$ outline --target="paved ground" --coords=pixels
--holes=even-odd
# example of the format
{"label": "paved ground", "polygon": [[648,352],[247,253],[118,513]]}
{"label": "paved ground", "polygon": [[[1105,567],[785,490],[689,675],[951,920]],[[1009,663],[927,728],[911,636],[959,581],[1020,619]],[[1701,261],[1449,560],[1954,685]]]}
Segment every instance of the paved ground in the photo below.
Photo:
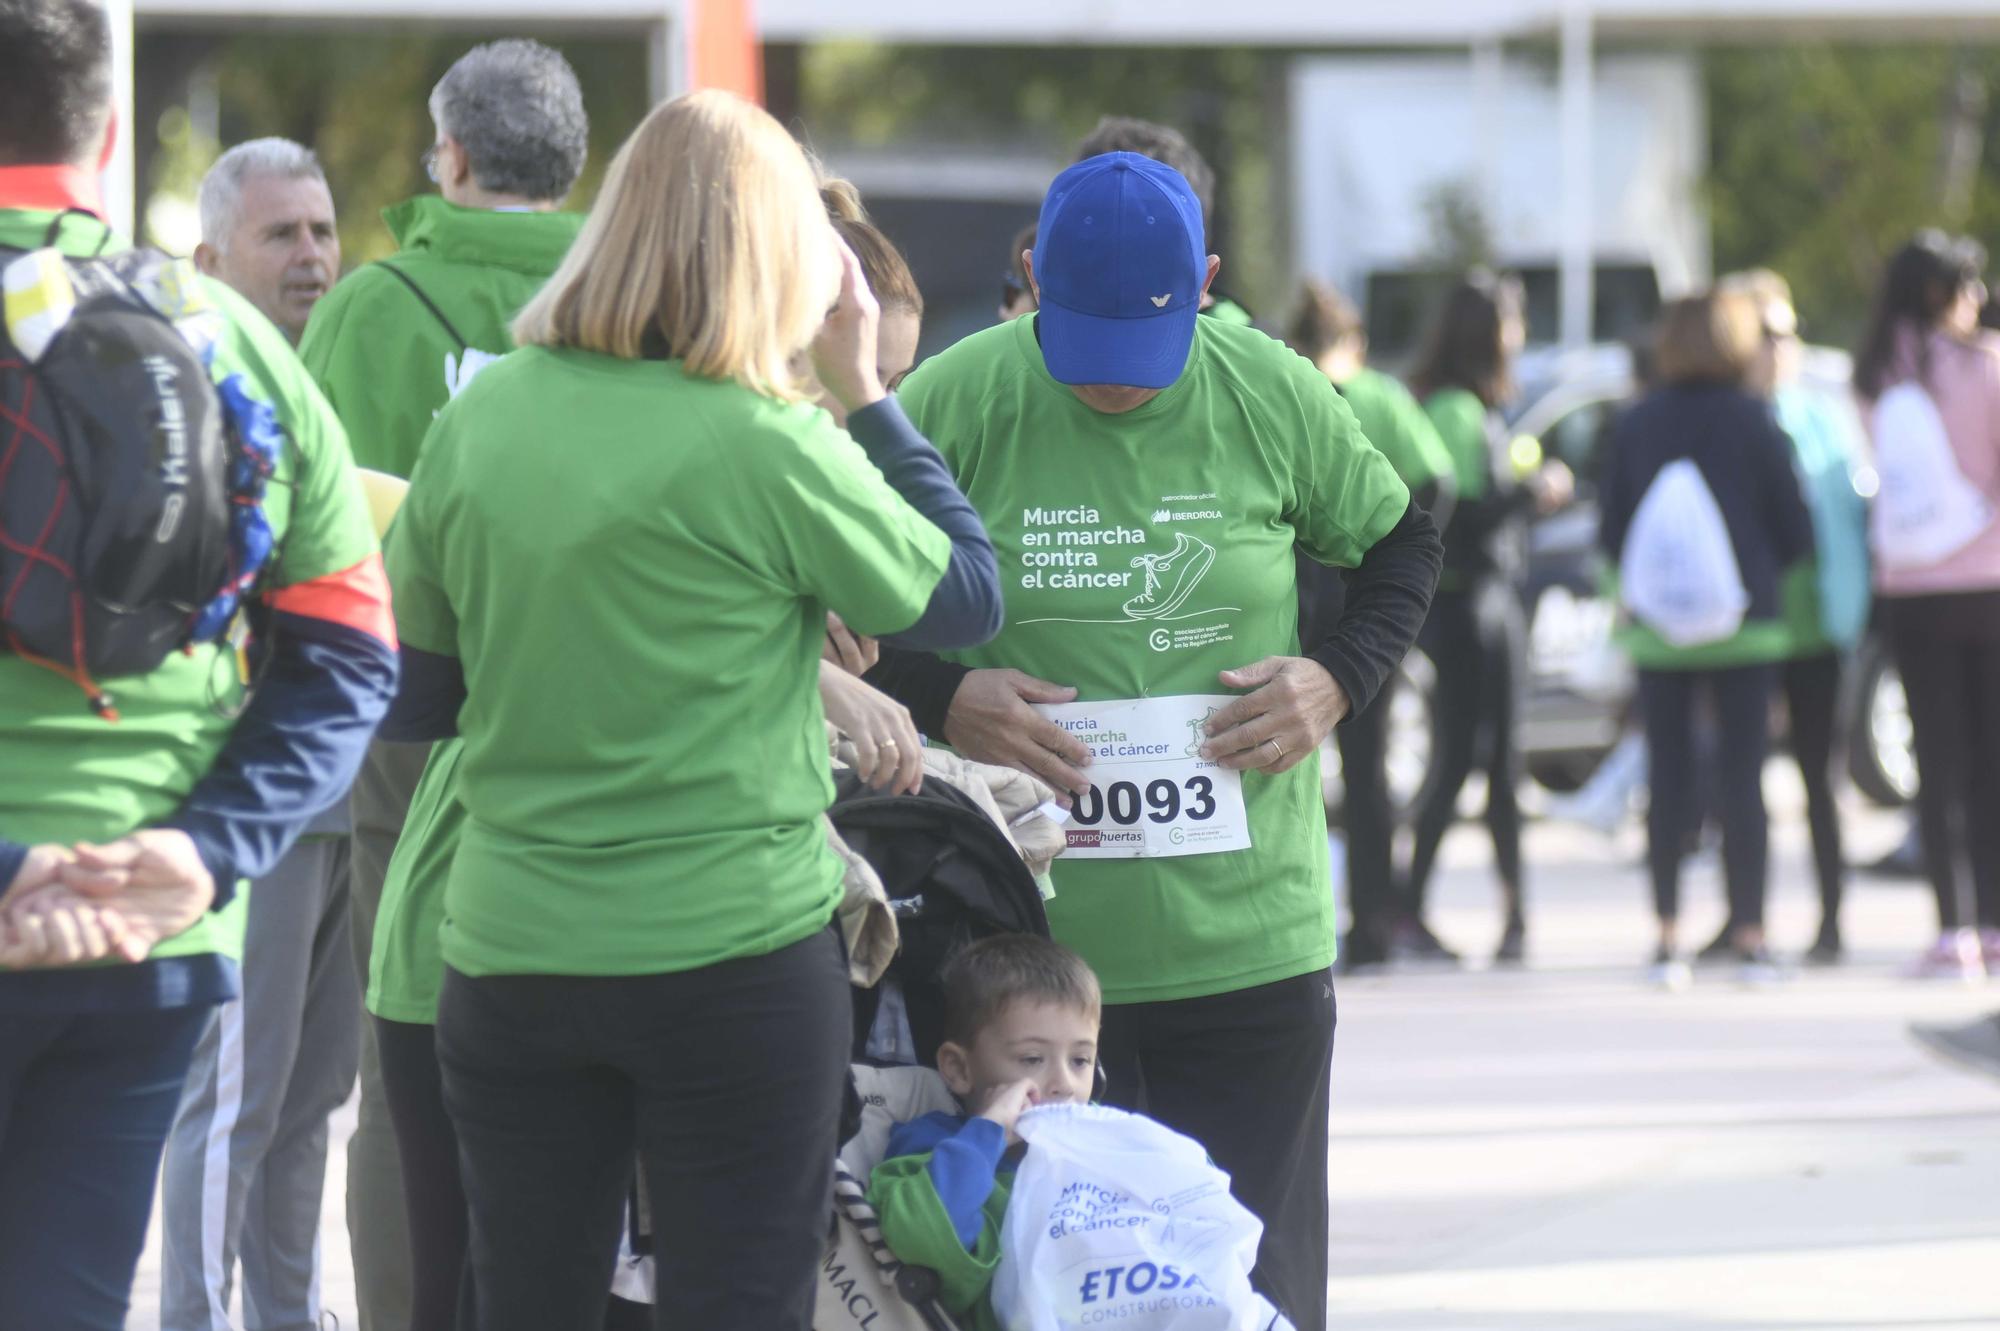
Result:
{"label": "paved ground", "polygon": [[[1658,994],[1639,983],[1649,928],[1636,827],[1609,843],[1590,833],[1536,825],[1528,843],[1535,874],[1531,967],[1524,972],[1405,973],[1343,981],[1332,1150],[1336,1326],[1383,1331],[2000,1331],[2000,1084],[1937,1065],[1904,1035],[1910,1020],[1963,1020],[2000,1005],[2000,982],[1976,990],[1899,980],[1895,969],[1924,942],[1934,914],[1920,886],[1857,881],[1846,917],[1854,964],[1760,992],[1703,974],[1689,993]],[[1498,937],[1481,831],[1467,825],[1450,840],[1437,897],[1440,932],[1476,953]],[[1803,947],[1817,919],[1800,828],[1787,818],[1775,833],[1774,939],[1785,948]],[[323,1260],[327,1305],[349,1331],[356,1325],[341,1189],[328,1189]],[[1714,871],[1698,868],[1689,881],[1688,937],[1705,940],[1721,918]],[[1848,822],[1857,858],[1870,858],[1896,838],[1896,822],[1856,805]],[[155,1329],[157,1236],[135,1302],[130,1331]],[[1780,812],[1796,808],[1796,792],[1775,766],[1770,787]],[[352,1127],[351,1107],[335,1127],[341,1140]]]}

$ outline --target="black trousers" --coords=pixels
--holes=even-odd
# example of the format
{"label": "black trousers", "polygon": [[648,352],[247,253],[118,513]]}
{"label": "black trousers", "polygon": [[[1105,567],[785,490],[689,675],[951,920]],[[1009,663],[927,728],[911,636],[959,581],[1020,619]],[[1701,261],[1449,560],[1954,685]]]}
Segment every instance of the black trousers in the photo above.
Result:
{"label": "black trousers", "polygon": [[1512,586],[1490,580],[1473,589],[1442,592],[1434,599],[1422,641],[1436,668],[1437,692],[1436,779],[1417,815],[1407,887],[1409,915],[1420,918],[1439,846],[1456,819],[1457,801],[1465,781],[1484,754],[1489,785],[1485,820],[1494,845],[1495,865],[1512,911],[1520,909],[1522,888],[1521,819],[1517,792],[1521,764],[1516,729],[1525,672],[1525,613]]}
{"label": "black trousers", "polygon": [[495,976],[472,978],[448,969],[439,1010],[438,1047],[446,1103],[458,1133],[479,1331],[562,1331],[603,1325],[635,1150],[650,1190],[658,1279],[655,1325],[663,1331],[809,1331],[814,1287],[830,1216],[832,1171],[851,1036],[850,994],[842,945],[832,930],[772,953],[681,973],[623,977]]}
{"label": "black trousers", "polygon": [[[1886,598],[1879,602],[1881,616],[1908,698],[1920,782],[1918,809],[1926,868],[1936,894],[1940,926],[1945,931],[1969,924],[2000,929],[2000,591]],[[1969,904],[1962,894],[1968,862],[1973,890]]]}
{"label": "black trousers", "polygon": [[1290,1316],[1299,1331],[1324,1331],[1328,1273],[1328,1179],[1330,1066],[1337,1015],[1331,971],[1316,971],[1283,981],[1205,998],[1106,1006],[1100,1040],[1109,1103],[1142,1112],[1203,1144],[1216,1164],[1231,1176],[1234,1195],[1266,1224],[1252,1281]]}
{"label": "black trousers", "polygon": [[460,1176],[457,1135],[445,1105],[434,1026],[373,1018],[384,1089],[395,1131],[404,1189],[413,1280],[409,1327],[414,1331],[444,1331],[462,1322],[473,1326],[472,1289],[466,1260],[468,1227],[466,1202]]}
{"label": "black trousers", "polygon": [[1396,900],[1392,855],[1395,820],[1386,771],[1390,716],[1400,676],[1392,673],[1370,706],[1339,726],[1335,732],[1341,758],[1347,889],[1351,926],[1356,936],[1386,947],[1396,918]]}
{"label": "black trousers", "polygon": [[1762,769],[1769,750],[1769,708],[1776,668],[1762,665],[1728,669],[1640,672],[1640,698],[1650,753],[1649,858],[1656,914],[1663,922],[1678,918],[1680,872],[1688,838],[1697,830],[1702,813],[1698,729],[1707,702],[1714,724],[1713,771],[1718,787],[1715,804],[1722,827],[1730,927],[1762,926],[1768,866],[1768,818],[1761,785]]}
{"label": "black trousers", "polygon": [[1843,661],[1835,652],[1787,661],[1782,669],[1781,682],[1787,706],[1791,747],[1805,787],[1812,847],[1823,920],[1829,927],[1837,922],[1845,875],[1844,855],[1836,801],[1837,770],[1846,746],[1840,712]]}

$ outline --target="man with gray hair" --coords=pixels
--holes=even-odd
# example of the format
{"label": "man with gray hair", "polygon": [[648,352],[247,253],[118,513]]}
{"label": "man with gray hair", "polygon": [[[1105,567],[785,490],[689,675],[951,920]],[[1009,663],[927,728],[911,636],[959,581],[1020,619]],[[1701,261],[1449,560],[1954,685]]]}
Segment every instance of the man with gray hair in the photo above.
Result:
{"label": "man with gray hair", "polygon": [[[317,307],[300,346],[300,355],[346,425],[359,465],[408,478],[432,418],[482,367],[510,351],[510,321],[557,268],[582,224],[580,215],[558,211],[584,166],[589,129],[576,76],[560,53],[532,41],[510,40],[479,46],[460,58],[437,84],[428,101],[436,137],[424,163],[437,189],[384,212],[399,252],[353,272]],[[348,1149],[348,1213],[363,1331],[427,1331],[453,1322],[464,1244],[465,1212],[453,1134],[436,1068],[432,1026],[444,966],[438,950],[439,892],[419,892],[419,875],[401,860],[392,896],[383,900],[390,858],[407,818],[428,845],[461,817],[451,779],[457,744],[431,746],[376,742],[352,794],[352,938],[364,976],[373,950],[378,964],[367,981],[359,1125]],[[383,912],[383,938],[376,940],[377,908]]]}
{"label": "man with gray hair", "polygon": [[[243,927],[241,996],[219,1005],[197,1044],[164,1155],[161,1331],[228,1331],[232,1280],[240,1260],[246,1313],[251,1331],[319,1327],[318,1240],[331,1115],[353,1090],[359,1054],[361,1012],[349,937],[349,824],[345,800],[316,819],[282,860],[251,890]],[[337,275],[340,260],[333,202],[318,160],[308,148],[283,138],[263,138],[234,146],[205,174],[199,194],[203,239],[194,257],[197,268],[243,295],[294,343]]]}
{"label": "man with gray hair", "polygon": [[204,177],[198,194],[202,239],[193,258],[201,272],[221,280],[247,298],[296,345],[314,305],[332,288],[341,263],[333,201],[317,157],[303,145],[273,136],[239,144],[223,154]]}

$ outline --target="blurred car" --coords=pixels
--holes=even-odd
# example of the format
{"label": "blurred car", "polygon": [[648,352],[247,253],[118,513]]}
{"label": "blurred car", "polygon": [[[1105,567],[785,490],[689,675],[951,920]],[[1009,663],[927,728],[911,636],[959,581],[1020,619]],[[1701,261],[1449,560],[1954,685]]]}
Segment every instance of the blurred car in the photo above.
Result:
{"label": "blurred car", "polygon": [[[1562,459],[1577,474],[1576,502],[1533,526],[1525,597],[1529,615],[1529,680],[1519,740],[1528,772],[1541,786],[1560,792],[1580,787],[1619,739],[1631,710],[1636,672],[1613,642],[1619,608],[1600,593],[1605,560],[1597,546],[1597,478],[1612,419],[1636,389],[1630,349],[1610,343],[1573,353],[1538,348],[1523,355],[1517,370],[1520,408],[1509,417],[1515,434],[1537,438],[1546,457]],[[1864,795],[1886,806],[1900,806],[1914,797],[1916,774],[1907,706],[1899,679],[1880,641],[1872,633],[1863,640],[1844,685],[1850,776]],[[1430,686],[1435,670],[1421,652],[1413,652],[1403,669],[1405,684],[1392,705],[1389,769],[1392,801],[1406,816],[1421,800],[1429,782],[1435,707]],[[1835,349],[1808,347],[1803,374],[1807,389],[1849,409],[1847,355]],[[1340,794],[1338,758],[1329,744],[1324,769],[1329,811],[1337,810]]]}

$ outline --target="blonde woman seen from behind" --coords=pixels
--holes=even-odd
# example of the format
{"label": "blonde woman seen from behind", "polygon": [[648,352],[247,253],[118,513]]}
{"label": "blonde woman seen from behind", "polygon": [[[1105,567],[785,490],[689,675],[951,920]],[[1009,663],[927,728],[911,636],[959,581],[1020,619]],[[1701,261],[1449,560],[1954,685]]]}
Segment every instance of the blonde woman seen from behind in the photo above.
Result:
{"label": "blonde woman seen from behind", "polygon": [[[936,456],[883,390],[875,366],[878,311],[854,258],[832,234],[804,153],[766,113],[731,95],[704,91],[658,107],[618,153],[592,216],[560,270],[515,324],[519,353],[488,369],[442,413],[424,448],[391,545],[406,682],[384,734],[407,741],[462,734],[465,828],[447,880],[438,1048],[471,1219],[471,1272],[479,1331],[540,1331],[600,1323],[634,1154],[651,1189],[661,1270],[658,1325],[805,1331],[826,1218],[849,1023],[845,966],[830,923],[842,875],[818,824],[831,797],[817,679],[828,609],[857,630],[945,648],[976,643],[996,631],[1001,606],[991,547]],[[806,401],[793,367],[809,346],[818,380],[848,413],[848,434]]]}

